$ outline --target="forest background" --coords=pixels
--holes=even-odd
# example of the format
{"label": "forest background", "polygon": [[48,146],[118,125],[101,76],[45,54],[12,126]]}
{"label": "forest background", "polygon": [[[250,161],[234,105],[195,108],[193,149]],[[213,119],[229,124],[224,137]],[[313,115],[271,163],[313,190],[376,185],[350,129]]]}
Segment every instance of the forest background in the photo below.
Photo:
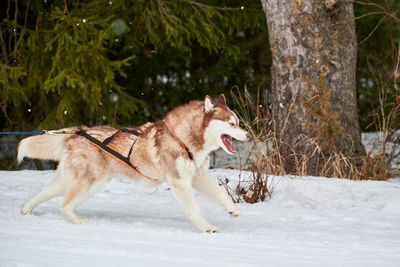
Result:
{"label": "forest background", "polygon": [[[266,19],[260,1],[189,1],[185,0],[123,1],[69,1],[31,0],[25,1],[2,1],[0,14],[1,18],[0,46],[1,50],[0,79],[0,130],[17,130],[54,129],[72,125],[95,125],[132,126],[159,119],[170,109],[193,99],[202,99],[206,93],[214,97],[223,92],[230,98],[232,89],[242,91],[246,88],[253,96],[262,95],[257,99],[259,106],[266,107],[270,104],[269,94],[271,86],[271,52],[269,48]],[[385,109],[385,115],[400,101],[397,74],[400,37],[400,2],[395,0],[353,1],[355,10],[358,45],[357,72],[358,114],[362,131],[379,131],[379,109]],[[381,103],[383,94],[385,103]],[[231,98],[228,103],[234,104]]]}

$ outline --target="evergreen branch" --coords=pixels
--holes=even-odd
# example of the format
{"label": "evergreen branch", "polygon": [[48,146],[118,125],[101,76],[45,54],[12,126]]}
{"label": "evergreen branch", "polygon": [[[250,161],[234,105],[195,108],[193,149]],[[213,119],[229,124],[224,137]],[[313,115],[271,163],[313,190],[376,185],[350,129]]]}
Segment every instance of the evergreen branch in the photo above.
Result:
{"label": "evergreen branch", "polygon": [[202,8],[209,9],[219,10],[226,11],[235,10],[233,11],[241,10],[241,7],[236,7],[238,8],[232,7],[221,7],[210,5],[209,5],[195,1],[190,1],[190,4],[193,5],[198,6]]}
{"label": "evergreen branch", "polygon": [[0,68],[8,70],[20,70],[23,68],[21,67],[15,67],[4,64],[0,64]]}

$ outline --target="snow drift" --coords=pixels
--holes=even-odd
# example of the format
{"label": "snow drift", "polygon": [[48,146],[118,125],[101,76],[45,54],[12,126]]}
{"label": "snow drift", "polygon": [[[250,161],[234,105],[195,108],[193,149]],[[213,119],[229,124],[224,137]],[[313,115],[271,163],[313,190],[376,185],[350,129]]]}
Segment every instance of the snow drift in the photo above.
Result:
{"label": "snow drift", "polygon": [[[151,188],[141,188],[128,181],[117,179],[106,185],[101,191],[78,208],[77,213],[90,222],[85,225],[74,225],[66,223],[59,211],[60,197],[38,206],[33,216],[22,216],[19,211],[24,201],[55,177],[55,171],[18,171],[14,172],[0,172],[0,266],[215,266],[400,266],[400,178],[387,181],[361,181],[308,177],[273,177],[277,186],[272,199],[264,203],[254,204],[238,204],[243,214],[237,219],[230,218],[219,205],[200,194],[196,194],[205,217],[222,230],[220,234],[205,234],[197,232],[181,210],[167,187]],[[218,169],[209,171],[213,177],[227,177],[231,180],[237,179],[239,171]]]}

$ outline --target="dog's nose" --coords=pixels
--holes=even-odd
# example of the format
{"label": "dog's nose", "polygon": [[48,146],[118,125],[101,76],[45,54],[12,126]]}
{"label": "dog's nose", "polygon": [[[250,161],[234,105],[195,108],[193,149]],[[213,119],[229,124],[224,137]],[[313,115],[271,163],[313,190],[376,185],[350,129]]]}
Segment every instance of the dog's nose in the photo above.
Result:
{"label": "dog's nose", "polygon": [[250,140],[251,136],[250,132],[249,134],[248,132],[246,135],[247,140],[246,138],[246,141]]}

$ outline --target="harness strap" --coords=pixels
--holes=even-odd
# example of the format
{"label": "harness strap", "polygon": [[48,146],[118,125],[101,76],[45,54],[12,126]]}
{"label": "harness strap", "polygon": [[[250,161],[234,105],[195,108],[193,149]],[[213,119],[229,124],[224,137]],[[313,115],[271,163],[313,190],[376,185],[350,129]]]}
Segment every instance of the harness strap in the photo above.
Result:
{"label": "harness strap", "polygon": [[172,130],[175,136],[178,140],[180,144],[185,151],[190,160],[193,160],[194,162],[194,157],[192,153],[179,137],[175,134],[175,131],[171,124],[170,127]]}
{"label": "harness strap", "polygon": [[125,132],[127,132],[137,136],[141,135],[140,134],[138,131],[130,129],[125,128],[121,128],[120,131]]}
{"label": "harness strap", "polygon": [[136,136],[138,136],[141,134],[135,130],[125,129],[127,128],[121,128],[121,129],[116,131],[115,133],[104,140],[103,143],[106,145],[112,141],[116,135],[120,132],[127,132],[132,134]]}
{"label": "harness strap", "polygon": [[177,137],[179,141],[181,146],[182,146],[185,151],[187,155],[190,159],[190,160],[194,160],[193,154],[190,152],[186,145],[182,142],[180,138]]}
{"label": "harness strap", "polygon": [[117,134],[118,132],[119,134],[120,130],[117,130],[114,134],[108,137],[104,140],[103,141],[102,143],[106,145],[112,141]]}
{"label": "harness strap", "polygon": [[[116,150],[110,146],[96,138],[90,135],[83,131],[77,131],[76,134],[80,135],[86,138],[87,139],[95,146],[109,154],[111,156],[120,161],[133,170],[138,174],[148,179],[153,181],[157,181],[159,179],[154,179],[144,175],[141,173],[139,171],[135,166],[130,163],[129,157],[132,151],[133,146],[136,141],[133,144],[129,152],[129,153],[128,157],[126,157],[121,154]],[[139,134],[138,132],[134,131],[135,132]]]}
{"label": "harness strap", "polygon": [[129,159],[133,149],[134,144],[135,146],[136,141],[136,139],[132,144],[127,156],[128,160]]}
{"label": "harness strap", "polygon": [[[158,181],[158,179],[151,178],[143,174],[138,170],[136,166],[132,165],[129,159],[133,149],[133,147],[136,142],[136,140],[132,143],[131,147],[127,156],[127,157],[124,156],[112,147],[108,145],[114,138],[119,132],[127,132],[137,136],[141,134],[135,130],[125,129],[127,128],[123,128],[116,131],[114,134],[102,141],[81,130],[74,132],[77,134],[89,140],[93,145],[109,154],[111,156],[120,161],[133,170],[138,174],[150,180],[154,181]],[[194,161],[193,155],[188,148],[176,134],[175,134],[180,144],[185,151],[189,159]],[[172,127],[170,128],[174,131]]]}

